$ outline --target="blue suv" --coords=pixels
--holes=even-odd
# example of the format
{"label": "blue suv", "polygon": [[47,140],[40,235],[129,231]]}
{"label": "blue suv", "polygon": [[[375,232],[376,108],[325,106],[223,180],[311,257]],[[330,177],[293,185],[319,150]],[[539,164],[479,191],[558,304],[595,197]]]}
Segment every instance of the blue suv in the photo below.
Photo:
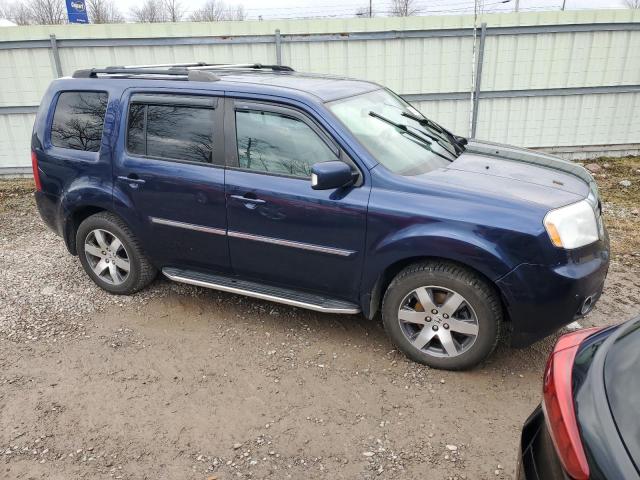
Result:
{"label": "blue suv", "polygon": [[390,338],[410,359],[439,369],[465,369],[477,364],[491,353],[508,324],[513,346],[526,346],[589,312],[601,294],[609,262],[609,247],[597,187],[591,175],[582,167],[542,153],[459,137],[427,118],[393,92],[374,83],[324,75],[295,73],[290,67],[262,65],[215,65],[200,63],[82,70],[51,83],[37,114],[32,140],[32,158],[38,209],[45,223],[62,236],[70,253],[78,256],[88,276],[100,287],[114,294],[130,294],[148,285],[159,271],[171,280],[236,293],[323,312],[381,317]]}

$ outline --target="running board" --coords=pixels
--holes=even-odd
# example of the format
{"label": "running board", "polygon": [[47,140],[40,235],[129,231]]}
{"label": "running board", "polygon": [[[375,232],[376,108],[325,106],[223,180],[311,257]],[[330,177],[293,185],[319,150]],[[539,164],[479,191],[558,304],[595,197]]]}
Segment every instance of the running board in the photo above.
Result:
{"label": "running board", "polygon": [[345,301],[324,297],[320,295],[267,285],[255,282],[243,280],[231,277],[213,274],[208,274],[176,268],[163,268],[162,272],[165,276],[174,281],[243,295],[256,298],[326,313],[349,314],[361,313],[358,305]]}

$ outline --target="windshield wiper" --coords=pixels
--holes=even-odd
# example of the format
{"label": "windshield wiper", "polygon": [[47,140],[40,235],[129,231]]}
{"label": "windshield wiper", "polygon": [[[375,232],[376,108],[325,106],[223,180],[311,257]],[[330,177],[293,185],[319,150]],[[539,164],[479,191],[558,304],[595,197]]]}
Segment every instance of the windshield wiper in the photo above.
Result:
{"label": "windshield wiper", "polygon": [[[382,121],[394,127],[416,139],[426,144],[430,147],[433,142],[428,139],[429,137],[438,143],[436,138],[426,134],[420,134],[416,133],[409,129],[408,125],[401,124],[387,118],[373,111],[369,111],[369,115]],[[451,159],[431,149],[430,149],[433,153],[449,161],[453,161]],[[449,153],[449,152],[445,149]]]}
{"label": "windshield wiper", "polygon": [[467,139],[463,137],[459,137],[435,122],[425,117],[420,117],[408,112],[404,111],[400,115],[411,119],[423,126],[431,129],[446,136],[453,144],[457,154],[464,152],[463,148],[467,143]]}

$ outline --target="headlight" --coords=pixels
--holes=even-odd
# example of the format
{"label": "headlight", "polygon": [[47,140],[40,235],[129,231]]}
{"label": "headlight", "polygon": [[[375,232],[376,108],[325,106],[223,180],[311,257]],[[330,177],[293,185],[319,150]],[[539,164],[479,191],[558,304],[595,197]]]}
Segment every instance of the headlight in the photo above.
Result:
{"label": "headlight", "polygon": [[573,204],[550,211],[544,218],[544,225],[549,236],[552,242],[555,246],[567,249],[574,249],[597,241],[599,238],[598,228],[595,211],[588,200],[584,200]]}

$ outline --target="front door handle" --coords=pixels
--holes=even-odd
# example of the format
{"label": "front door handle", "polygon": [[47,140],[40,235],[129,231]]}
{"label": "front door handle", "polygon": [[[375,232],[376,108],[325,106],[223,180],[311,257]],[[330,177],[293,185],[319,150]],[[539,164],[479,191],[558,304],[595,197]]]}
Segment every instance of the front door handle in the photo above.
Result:
{"label": "front door handle", "polygon": [[256,204],[254,205],[262,204],[266,203],[266,201],[261,199],[255,198],[239,195],[231,195],[230,197],[237,200],[241,201],[245,203]]}
{"label": "front door handle", "polygon": [[118,179],[131,184],[144,184],[146,180],[139,178],[136,174],[132,174],[128,176],[119,176],[117,177]]}

